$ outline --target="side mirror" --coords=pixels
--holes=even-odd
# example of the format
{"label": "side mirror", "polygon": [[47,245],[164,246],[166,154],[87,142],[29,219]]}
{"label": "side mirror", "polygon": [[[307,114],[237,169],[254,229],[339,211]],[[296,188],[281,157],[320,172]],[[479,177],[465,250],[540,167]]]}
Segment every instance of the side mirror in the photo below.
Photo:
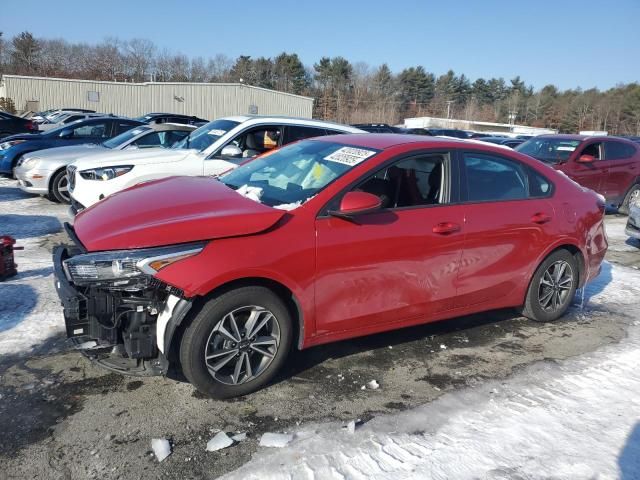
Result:
{"label": "side mirror", "polygon": [[327,212],[331,215],[347,219],[351,219],[352,216],[369,213],[382,209],[381,208],[382,203],[379,197],[370,193],[358,191],[352,191],[345,194],[342,199],[340,205],[339,210]]}
{"label": "side mirror", "polygon": [[228,145],[224,147],[220,153],[220,156],[224,157],[235,158],[241,158],[243,153],[242,150],[238,147],[234,145]]}
{"label": "side mirror", "polygon": [[59,137],[62,138],[70,138],[73,134],[73,130],[71,129],[65,129],[60,133]]}
{"label": "side mirror", "polygon": [[592,163],[596,161],[596,158],[592,155],[586,154],[582,154],[577,160],[578,163]]}

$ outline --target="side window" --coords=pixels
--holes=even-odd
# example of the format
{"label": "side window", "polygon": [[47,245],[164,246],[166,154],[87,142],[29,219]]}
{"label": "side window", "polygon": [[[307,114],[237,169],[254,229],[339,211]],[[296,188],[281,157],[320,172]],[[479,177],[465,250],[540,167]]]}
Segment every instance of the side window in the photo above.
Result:
{"label": "side window", "polygon": [[134,145],[140,148],[151,147],[162,147],[166,148],[170,147],[176,142],[181,140],[189,134],[189,131],[168,131],[154,132],[144,136],[132,143]]}
{"label": "side window", "polygon": [[601,152],[602,148],[602,143],[600,142],[596,142],[598,143],[593,143],[585,147],[580,154],[581,155],[589,155],[593,156],[596,160],[601,160],[602,158]]}
{"label": "side window", "polygon": [[231,141],[229,145],[234,145],[240,148],[243,158],[251,158],[276,148],[280,145],[280,141],[282,134],[282,128],[279,126],[263,126],[240,134]]}
{"label": "side window", "polygon": [[326,129],[326,135],[341,135],[346,133],[346,132],[334,130]]}
{"label": "side window", "polygon": [[94,124],[85,125],[78,127],[74,128],[72,136],[74,138],[89,138],[93,137],[106,138],[108,137],[107,132],[108,131],[106,123],[92,123]]}
{"label": "side window", "polygon": [[85,117],[78,115],[71,115],[62,121],[63,124],[67,124]]}
{"label": "side window", "polygon": [[118,135],[133,128],[138,125],[131,124],[125,123],[118,123],[116,126],[116,130],[115,135]]}
{"label": "side window", "polygon": [[500,157],[471,153],[465,153],[464,162],[467,184],[467,200],[471,202],[500,201],[524,199],[528,198],[528,187],[527,170],[525,166],[513,161]]}
{"label": "side window", "polygon": [[444,173],[448,158],[448,154],[431,154],[404,159],[385,168],[358,185],[355,190],[371,193],[381,198],[383,208],[395,208],[432,205],[445,203],[445,177]]}
{"label": "side window", "polygon": [[322,136],[326,135],[325,130],[320,128],[309,127],[303,126],[287,126],[283,144],[293,143],[292,142],[309,138],[313,137]]}
{"label": "side window", "polygon": [[162,143],[162,139],[160,134],[166,132],[154,132],[146,135],[131,143],[139,148],[160,146]]}
{"label": "side window", "polygon": [[528,169],[529,171],[529,196],[533,198],[538,198],[547,197],[551,195],[552,189],[552,185],[550,181],[539,173],[532,169]]}
{"label": "side window", "polygon": [[625,143],[613,141],[605,141],[605,160],[614,160],[625,159],[635,156],[636,150],[634,146]]}

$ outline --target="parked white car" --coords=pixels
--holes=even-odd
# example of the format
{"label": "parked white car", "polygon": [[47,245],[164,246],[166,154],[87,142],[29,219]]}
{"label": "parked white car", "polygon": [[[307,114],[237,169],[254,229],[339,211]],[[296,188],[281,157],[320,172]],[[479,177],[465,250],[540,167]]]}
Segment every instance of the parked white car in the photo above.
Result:
{"label": "parked white car", "polygon": [[289,143],[311,137],[347,133],[367,133],[354,127],[323,121],[285,117],[251,116],[233,116],[213,121],[197,129],[171,149],[151,152],[139,151],[126,151],[110,152],[79,159],[67,167],[72,206],[71,210],[74,214],[112,194],[142,182],[178,175],[196,176],[203,175],[217,175],[234,168],[244,161]]}

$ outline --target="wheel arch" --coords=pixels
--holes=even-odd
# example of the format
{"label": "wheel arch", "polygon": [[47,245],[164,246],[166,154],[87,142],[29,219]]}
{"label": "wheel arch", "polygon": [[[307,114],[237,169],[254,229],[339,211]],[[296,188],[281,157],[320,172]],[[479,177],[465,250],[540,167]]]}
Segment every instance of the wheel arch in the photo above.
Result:
{"label": "wheel arch", "polygon": [[525,291],[525,295],[526,295],[533,280],[534,274],[540,265],[551,255],[560,250],[565,250],[572,254],[576,260],[578,267],[578,289],[584,286],[585,279],[587,278],[586,271],[586,259],[583,250],[575,243],[566,240],[555,244],[546,250],[537,260],[530,272],[526,290]]}
{"label": "wheel arch", "polygon": [[297,349],[302,349],[304,342],[304,336],[305,332],[304,323],[304,314],[299,301],[293,291],[283,283],[267,277],[254,276],[231,280],[216,287],[205,295],[198,296],[193,300],[193,304],[184,321],[182,321],[169,340],[170,347],[168,354],[171,362],[179,361],[179,347],[182,336],[186,328],[205,303],[211,298],[235,289],[251,286],[259,286],[267,288],[276,294],[285,304],[292,318],[293,338]]}
{"label": "wheel arch", "polygon": [[55,169],[50,175],[47,182],[48,193],[51,194],[52,192],[53,182],[57,174],[61,171],[66,171],[66,169],[67,165],[63,165]]}

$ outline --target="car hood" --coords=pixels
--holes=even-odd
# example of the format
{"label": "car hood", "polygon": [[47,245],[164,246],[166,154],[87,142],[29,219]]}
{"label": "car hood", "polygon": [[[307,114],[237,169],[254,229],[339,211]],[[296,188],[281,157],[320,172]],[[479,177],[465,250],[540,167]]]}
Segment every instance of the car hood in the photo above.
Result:
{"label": "car hood", "polygon": [[159,147],[157,148],[134,149],[128,150],[111,150],[85,158],[81,157],[75,162],[75,166],[80,170],[91,168],[100,167],[122,165],[134,165],[155,164],[168,163],[182,160],[190,154],[196,153],[196,150],[188,149],[167,149]]}
{"label": "car hood", "polygon": [[31,155],[29,156],[32,158],[37,158],[45,160],[57,160],[62,159],[71,161],[75,158],[86,155],[103,153],[110,150],[100,145],[94,144],[79,144],[81,145],[76,145],[57,147],[39,150]]}
{"label": "car hood", "polygon": [[38,133],[36,134],[18,134],[12,135],[5,137],[0,140],[0,144],[7,141],[18,140],[40,140],[46,138],[47,138]]}
{"label": "car hood", "polygon": [[266,230],[275,224],[287,212],[269,207],[244,197],[211,177],[173,177],[140,184],[110,196],[79,214],[74,221],[75,232],[81,242],[88,251],[96,251],[143,248],[253,234]]}

